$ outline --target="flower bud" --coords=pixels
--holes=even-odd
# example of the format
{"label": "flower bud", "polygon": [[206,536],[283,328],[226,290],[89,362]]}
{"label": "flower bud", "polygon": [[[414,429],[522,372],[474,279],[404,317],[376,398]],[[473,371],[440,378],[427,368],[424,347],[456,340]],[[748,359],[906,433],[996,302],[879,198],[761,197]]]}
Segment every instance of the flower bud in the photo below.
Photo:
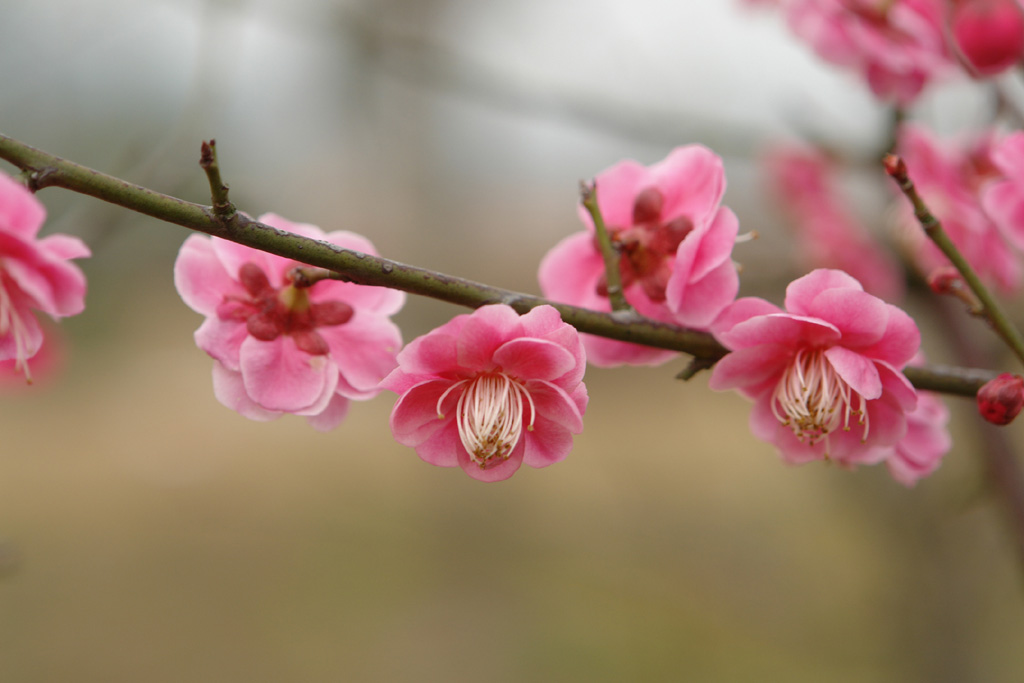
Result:
{"label": "flower bud", "polygon": [[977,400],[980,414],[988,421],[997,425],[1006,425],[1013,421],[1024,405],[1024,377],[1007,373],[1002,373],[994,379],[985,384],[977,393]]}
{"label": "flower bud", "polygon": [[951,23],[953,36],[958,48],[977,76],[986,77],[1002,72],[1019,61],[1024,53],[1024,13],[1015,0],[961,0],[954,8]]}

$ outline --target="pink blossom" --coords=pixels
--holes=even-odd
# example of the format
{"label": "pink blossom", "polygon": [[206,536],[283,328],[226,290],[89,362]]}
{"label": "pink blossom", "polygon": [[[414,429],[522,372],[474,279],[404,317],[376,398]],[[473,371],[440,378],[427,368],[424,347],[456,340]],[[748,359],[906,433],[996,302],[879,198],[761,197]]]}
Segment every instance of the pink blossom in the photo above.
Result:
{"label": "pink blossom", "polygon": [[[991,198],[983,205],[982,197],[990,192],[989,185],[1000,177],[999,160],[994,133],[989,132],[976,139],[941,142],[920,126],[904,126],[899,133],[897,149],[907,166],[910,178],[932,213],[939,219],[950,238],[984,281],[1008,294],[1020,290],[1024,277],[1020,255],[1013,250],[1007,240],[1014,242],[1017,236],[1011,229],[1000,230],[994,218],[1001,218],[1000,210],[1010,204],[1004,197]],[[912,258],[925,276],[950,263],[924,234],[909,205],[900,197],[900,235]]]}
{"label": "pink blossom", "polygon": [[39,240],[38,233],[45,219],[45,208],[28,189],[5,174],[0,173],[0,361],[14,360],[14,368],[30,380],[28,361],[40,350],[44,335],[32,310],[38,310],[56,319],[77,314],[83,310],[86,285],[84,274],[70,260],[91,255],[88,247],[78,238],[57,233]]}
{"label": "pink blossom", "polygon": [[902,270],[889,253],[882,249],[865,226],[854,215],[838,193],[836,186],[837,165],[816,149],[794,146],[780,146],[770,151],[765,160],[766,171],[771,183],[770,189],[779,199],[790,216],[797,235],[796,243],[803,261],[810,268],[833,268],[845,271],[864,284],[868,292],[888,301],[897,301],[902,297],[904,290]]}
{"label": "pink blossom", "polygon": [[994,180],[981,188],[981,201],[985,210],[1001,231],[1004,237],[1018,249],[1024,250],[1024,131],[1016,131],[992,146],[990,157],[990,161],[995,171],[989,175]]}
{"label": "pink blossom", "polygon": [[970,71],[981,78],[1001,73],[1019,62],[1024,54],[1024,14],[1017,0],[957,0],[953,8],[950,21],[952,34],[957,48],[964,58]]}
{"label": "pink blossom", "polygon": [[[730,256],[739,225],[731,210],[719,206],[726,184],[721,159],[705,147],[692,145],[674,149],[666,159],[647,168],[632,159],[620,162],[596,176],[597,202],[619,256],[625,298],[639,313],[650,318],[706,330],[720,311],[734,299],[738,290],[738,277]],[[579,214],[588,229],[565,238],[544,257],[538,274],[541,288],[547,298],[601,311],[610,311],[603,258],[597,246],[590,215],[581,206]],[[625,364],[656,365],[676,356],[674,352],[584,335],[589,361],[601,367]]]}
{"label": "pink blossom", "polygon": [[828,61],[860,72],[877,97],[904,106],[910,104],[920,93],[926,84],[953,68],[954,64],[948,49],[943,31],[943,0],[792,0],[786,4],[788,22],[793,32],[809,43],[819,56]]}
{"label": "pink blossom", "polygon": [[714,334],[731,352],[716,364],[709,385],[716,390],[736,389],[755,402],[749,423],[755,436],[774,444],[786,461],[794,464],[826,459],[848,465],[873,463],[885,457],[884,448],[896,445],[907,433],[907,414],[916,407],[916,391],[900,371],[917,351],[921,337],[915,324],[905,312],[863,291],[861,284],[842,271],[819,269],[791,283],[786,290],[785,311],[758,298],[742,298],[729,307],[715,324]]}
{"label": "pink blossom", "polygon": [[[351,400],[365,400],[379,394],[378,382],[394,368],[401,343],[400,331],[388,318],[402,307],[406,295],[398,291],[326,279],[305,287],[294,281],[293,269],[303,264],[217,238],[193,235],[184,242],[174,267],[175,285],[186,304],[207,318],[195,333],[196,344],[215,360],[213,374],[215,395],[221,403],[254,420],[271,420],[286,412],[305,416],[313,427],[324,432],[337,426],[345,417]],[[259,220],[282,230],[331,243],[360,253],[375,254],[374,246],[363,237],[350,232],[338,231],[325,234],[314,225],[293,223],[273,214],[264,214]]]}
{"label": "pink blossom", "polygon": [[952,441],[946,426],[949,418],[949,410],[938,396],[929,392],[919,392],[917,407],[907,414],[907,433],[891,450],[885,457],[885,462],[893,478],[905,486],[913,486],[920,479],[933,473],[939,466],[943,457],[951,449]]}
{"label": "pink blossom", "polygon": [[572,434],[580,433],[588,397],[582,380],[586,359],[583,345],[575,329],[561,321],[556,309],[542,305],[521,316],[507,305],[491,305],[458,317],[410,343],[398,356],[399,365],[380,385],[399,394],[391,416],[391,425],[396,441],[415,448],[420,458],[433,465],[445,467],[460,466],[469,476],[482,481],[505,480],[523,464],[541,468],[564,459],[572,445]]}

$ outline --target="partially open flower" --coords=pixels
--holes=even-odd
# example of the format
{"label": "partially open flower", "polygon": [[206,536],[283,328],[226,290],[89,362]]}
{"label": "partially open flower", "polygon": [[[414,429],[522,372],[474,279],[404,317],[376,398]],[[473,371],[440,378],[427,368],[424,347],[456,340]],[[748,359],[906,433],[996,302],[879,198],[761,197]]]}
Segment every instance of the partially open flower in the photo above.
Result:
{"label": "partially open flower", "polygon": [[986,383],[978,392],[976,397],[979,411],[984,419],[996,425],[1006,425],[1013,421],[1024,406],[1024,380],[1021,376],[1008,373],[1002,373],[994,379]]}
{"label": "partially open flower", "polygon": [[562,321],[556,309],[542,305],[521,316],[507,305],[490,305],[456,318],[408,344],[398,357],[399,366],[380,385],[400,395],[391,415],[391,427],[397,442],[413,447],[425,462],[444,467],[459,466],[473,478],[484,481],[506,480],[523,464],[541,468],[563,459],[572,447],[572,434],[580,433],[588,396],[582,379],[585,368],[585,352],[576,330]]}
{"label": "partially open flower", "polygon": [[716,390],[736,389],[755,402],[750,421],[753,434],[775,445],[789,463],[826,459],[849,465],[877,462],[884,454],[878,448],[894,446],[906,434],[907,414],[916,406],[917,393],[901,371],[917,350],[920,338],[916,325],[903,311],[865,292],[857,281],[841,271],[819,269],[793,282],[786,290],[786,312],[761,299],[745,297],[726,309],[712,331],[730,351],[714,368],[709,385]]}
{"label": "partially open flower", "polygon": [[[733,212],[719,205],[726,185],[721,158],[703,146],[691,145],[676,148],[663,160],[648,167],[631,160],[621,161],[598,175],[595,180],[597,201],[611,240],[620,257],[620,274],[626,300],[642,315],[659,320],[706,330],[719,312],[735,298],[740,283],[731,256],[739,225]],[[539,269],[539,282],[546,298],[601,311],[610,311],[604,259],[596,243],[592,219],[581,206],[580,217],[588,228],[564,239],[546,254]],[[584,334],[589,362],[599,366],[661,364],[678,353]]]}

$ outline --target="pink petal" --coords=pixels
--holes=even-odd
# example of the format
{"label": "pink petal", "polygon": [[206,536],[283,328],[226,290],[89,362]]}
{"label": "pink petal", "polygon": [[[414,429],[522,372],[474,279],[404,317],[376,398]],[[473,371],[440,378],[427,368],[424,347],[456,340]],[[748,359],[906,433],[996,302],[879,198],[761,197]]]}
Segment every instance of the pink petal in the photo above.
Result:
{"label": "pink petal", "polygon": [[920,332],[916,324],[910,316],[902,310],[892,305],[887,305],[887,314],[886,328],[881,338],[875,344],[857,350],[866,356],[889,363],[896,368],[902,368],[909,362],[919,350],[921,338]]}
{"label": "pink petal", "polygon": [[[623,160],[597,175],[595,179],[598,204],[606,225],[610,227],[626,227],[632,225],[633,209],[636,196],[642,189],[653,184],[646,167],[634,160]],[[592,230],[592,222],[588,212],[580,205],[579,214],[584,223]]]}
{"label": "pink petal", "polygon": [[536,421],[531,431],[524,431],[523,438],[525,445],[523,461],[526,465],[536,468],[545,467],[565,459],[571,450],[573,443],[573,437],[569,430],[563,426],[545,418],[542,414]]}
{"label": "pink petal", "polygon": [[281,416],[281,412],[268,410],[255,403],[246,392],[242,378],[241,373],[229,370],[219,362],[215,362],[213,368],[213,382],[214,394],[219,402],[249,419],[257,421],[271,421]]}
{"label": "pink petal", "polygon": [[194,234],[187,238],[181,248],[174,265],[174,284],[179,294],[187,305],[195,311],[207,316],[216,316],[217,307],[222,303],[226,295],[244,295],[245,291],[234,277],[228,274],[221,261],[216,255],[210,238]]}
{"label": "pink petal", "polygon": [[[526,387],[530,394],[538,417],[542,415],[547,419],[563,427],[573,434],[581,433],[583,429],[583,415],[587,402],[585,387],[582,392],[571,396],[558,386],[548,382],[534,380],[526,383]],[[528,406],[524,406],[524,416],[528,411]]]}
{"label": "pink petal", "polygon": [[237,280],[241,269],[246,263],[252,263],[261,269],[267,276],[272,286],[279,287],[283,284],[280,277],[274,275],[282,270],[281,263],[292,264],[286,259],[220,238],[212,237],[210,241],[213,252],[227,275],[232,279]]}
{"label": "pink petal", "polygon": [[454,418],[444,421],[436,420],[439,427],[426,437],[422,442],[415,446],[416,453],[422,460],[432,465],[443,467],[453,467],[461,465],[463,460],[469,461],[469,456],[461,442]]}
{"label": "pink petal", "polygon": [[720,333],[718,337],[725,346],[736,350],[764,344],[776,344],[794,348],[801,345],[820,347],[830,346],[838,341],[841,337],[839,330],[828,322],[818,319],[786,314],[770,314],[751,318],[735,325],[727,332]]}
{"label": "pink petal", "polygon": [[597,284],[605,269],[602,257],[593,244],[593,236],[586,232],[578,232],[564,239],[549,251],[542,260],[538,275],[541,290],[548,299],[572,304],[597,310],[609,310],[608,299],[597,294]]}
{"label": "pink petal", "polygon": [[845,289],[864,290],[859,282],[844,272],[831,269],[818,269],[790,283],[787,288],[784,306],[788,312],[800,315],[815,316],[811,311],[812,301],[822,292],[829,289]]}
{"label": "pink petal", "polygon": [[0,173],[0,231],[10,233],[24,240],[31,240],[35,238],[46,217],[46,213],[42,204],[25,186],[4,173]]}
{"label": "pink petal", "polygon": [[63,317],[80,313],[84,308],[84,299],[86,288],[85,276],[78,267],[70,262],[50,260],[44,254],[36,252],[30,260],[7,258],[2,265],[8,276],[17,283],[19,289],[33,301],[32,306],[54,317]]}
{"label": "pink petal", "polygon": [[722,311],[711,325],[711,331],[721,343],[720,335],[730,330],[737,324],[758,316],[784,313],[781,309],[767,301],[756,297],[745,297],[736,300]]}
{"label": "pink petal", "polygon": [[[407,446],[416,447],[423,443],[441,429],[448,423],[455,425],[454,402],[461,393],[460,389],[453,390],[442,408],[447,411],[443,418],[438,418],[438,402],[443,394],[452,386],[453,381],[439,379],[424,382],[409,389],[399,397],[391,413],[390,424],[394,438],[400,443]],[[455,466],[454,453],[451,462],[442,466]]]}
{"label": "pink petal", "polygon": [[698,226],[710,219],[717,209],[725,190],[725,177],[721,158],[702,145],[689,145],[675,148],[665,159],[650,168],[651,183],[661,191],[664,197],[662,220],[668,221],[681,216],[687,216]]}
{"label": "pink petal", "polygon": [[811,300],[807,306],[806,314],[829,322],[842,332],[842,345],[852,348],[860,348],[877,343],[884,335],[888,321],[888,314],[891,307],[880,299],[860,290],[850,289],[826,289]]}
{"label": "pink petal", "polygon": [[486,469],[481,468],[478,464],[472,461],[466,449],[459,444],[458,457],[458,464],[469,476],[480,481],[489,482],[501,481],[509,478],[519,469],[522,464],[526,447],[525,440],[521,439],[507,459],[499,464],[491,466]]}
{"label": "pink petal", "polygon": [[748,388],[759,385],[770,379],[778,377],[788,364],[793,352],[789,346],[778,344],[764,344],[731,352],[716,363],[712,370],[708,385],[712,390],[719,391]]}
{"label": "pink petal", "polygon": [[348,413],[351,403],[347,398],[336,393],[331,399],[326,408],[315,415],[311,415],[306,418],[311,427],[317,431],[326,432],[333,430],[342,423]]}
{"label": "pink petal", "polygon": [[493,354],[493,360],[505,372],[514,378],[522,380],[530,379],[553,380],[574,369],[577,364],[576,360],[570,352],[553,342],[525,337],[511,340],[500,346]]}
{"label": "pink petal", "polygon": [[458,363],[464,368],[474,371],[487,371],[494,368],[493,356],[498,347],[511,338],[522,333],[518,314],[508,305],[488,305],[480,308],[467,318],[461,330],[457,343]]}
{"label": "pink petal", "polygon": [[397,363],[396,357],[402,346],[400,330],[390,319],[357,309],[354,317],[345,324],[334,326],[318,327],[317,331],[330,347],[330,354],[348,383],[359,390],[366,391],[377,387],[381,380],[395,368]]}
{"label": "pink petal", "polygon": [[739,278],[735,267],[731,261],[727,261],[701,279],[690,283],[678,304],[676,311],[680,324],[697,329],[704,330],[710,327],[725,308],[734,300],[739,288]]}
{"label": "pink petal", "polygon": [[241,344],[240,368],[247,394],[259,405],[269,410],[279,410],[285,412],[297,412],[316,404],[326,394],[332,394],[337,381],[337,369],[327,356],[312,356],[297,349],[290,337],[280,337],[272,341],[261,341],[248,336]]}
{"label": "pink petal", "polygon": [[242,343],[248,338],[246,325],[237,321],[223,321],[215,317],[207,317],[194,334],[195,343],[202,350],[216,360],[222,363],[231,371],[240,371],[240,359]]}
{"label": "pink petal", "polygon": [[824,351],[824,355],[840,377],[856,392],[867,399],[876,399],[882,394],[882,382],[874,363],[869,359],[842,346],[834,346]]}
{"label": "pink petal", "polygon": [[644,366],[658,366],[678,356],[678,352],[654,348],[585,334],[580,334],[586,350],[587,361],[597,367],[615,367],[623,365]]}
{"label": "pink petal", "polygon": [[91,256],[91,250],[80,238],[62,234],[52,234],[38,241],[36,246],[51,259],[62,261],[72,259],[82,258]]}

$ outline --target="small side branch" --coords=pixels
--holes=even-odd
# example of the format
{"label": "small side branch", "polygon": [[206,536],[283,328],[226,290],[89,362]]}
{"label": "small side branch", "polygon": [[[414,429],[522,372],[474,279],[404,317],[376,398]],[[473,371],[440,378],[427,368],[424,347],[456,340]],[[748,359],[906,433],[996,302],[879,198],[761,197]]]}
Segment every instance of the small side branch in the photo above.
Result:
{"label": "small side branch", "polygon": [[228,197],[229,187],[222,181],[216,153],[216,141],[212,138],[209,142],[204,141],[201,146],[201,155],[199,164],[206,174],[211,188],[212,206],[214,215],[222,219],[227,219],[234,215],[236,211],[234,205],[230,202]]}
{"label": "small side branch", "polygon": [[620,256],[611,239],[597,201],[597,189],[596,182],[587,183],[581,181],[580,188],[581,203],[590,215],[594,225],[597,242],[604,261],[607,293],[613,311],[633,311],[632,307],[625,298],[622,283],[619,262]]}
{"label": "small side branch", "polygon": [[907,167],[902,158],[894,154],[888,154],[883,161],[887,173],[895,180],[898,186],[913,206],[915,216],[927,235],[957,269],[980,303],[980,315],[986,319],[996,332],[1023,364],[1024,362],[1024,338],[1019,331],[1010,321],[1008,316],[944,230],[940,222],[931,212],[917,191],[909,175]]}

